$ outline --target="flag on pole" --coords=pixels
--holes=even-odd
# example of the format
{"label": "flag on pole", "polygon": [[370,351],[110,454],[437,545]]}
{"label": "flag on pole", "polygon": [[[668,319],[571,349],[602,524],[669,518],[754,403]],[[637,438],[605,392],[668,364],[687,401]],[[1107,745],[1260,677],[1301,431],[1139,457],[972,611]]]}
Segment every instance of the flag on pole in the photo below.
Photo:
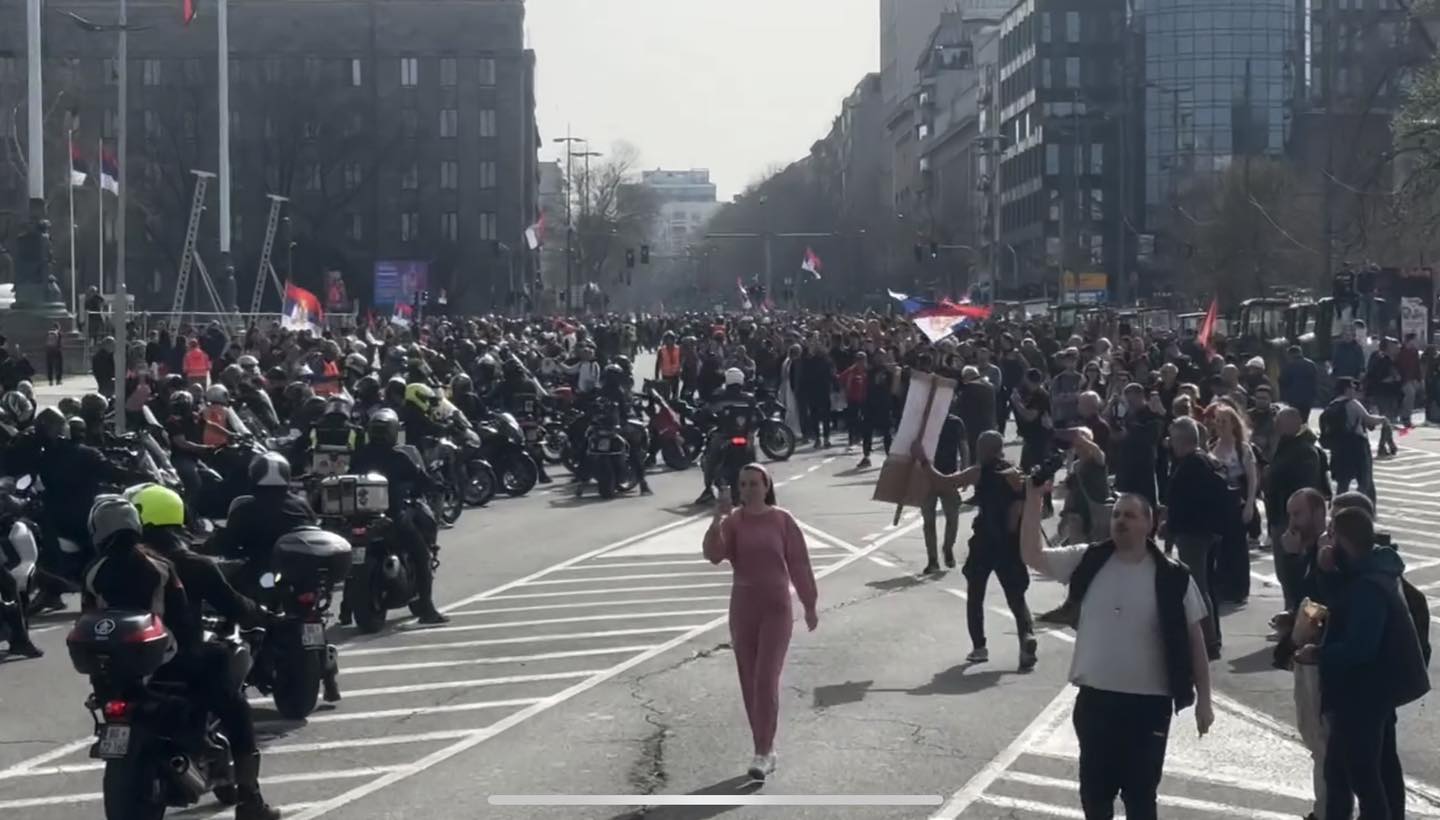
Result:
{"label": "flag on pole", "polygon": [[1212,298],[1211,304],[1197,332],[1196,342],[1199,346],[1208,351],[1213,350],[1213,334],[1218,316],[1218,298]]}
{"label": "flag on pole", "polygon": [[118,170],[114,154],[105,148],[101,156],[100,187],[104,190],[116,195],[119,193]]}
{"label": "flag on pole", "polygon": [[394,312],[390,320],[390,324],[409,329],[414,311],[412,305],[401,302],[396,302]]}
{"label": "flag on pole", "polygon": [[823,269],[823,263],[819,256],[810,247],[806,247],[802,261],[801,268],[816,278],[817,280],[821,278],[821,273]]}
{"label": "flag on pole", "polygon": [[740,297],[742,309],[747,310],[752,310],[752,305],[749,294],[741,280],[738,276],[736,282]]}
{"label": "flag on pole", "polygon": [[192,22],[196,15],[198,10],[196,0],[182,0],[182,15],[183,23],[187,26]]}
{"label": "flag on pole", "polygon": [[300,330],[308,329],[320,333],[323,313],[319,299],[311,292],[291,283],[286,283],[282,322],[285,329]]}
{"label": "flag on pole", "polygon": [[88,179],[88,168],[80,148],[72,142],[70,149],[70,184],[74,187],[83,187]]}
{"label": "flag on pole", "polygon": [[898,293],[891,289],[889,296],[899,302],[902,311],[932,343],[947,337],[957,329],[972,321],[982,321],[989,318],[991,311],[989,307],[970,304],[968,300],[957,303],[944,298],[938,303],[930,300]]}
{"label": "flag on pole", "polygon": [[544,212],[542,210],[539,214],[536,222],[525,229],[525,238],[529,249],[533,251],[539,249],[543,244],[546,225]]}

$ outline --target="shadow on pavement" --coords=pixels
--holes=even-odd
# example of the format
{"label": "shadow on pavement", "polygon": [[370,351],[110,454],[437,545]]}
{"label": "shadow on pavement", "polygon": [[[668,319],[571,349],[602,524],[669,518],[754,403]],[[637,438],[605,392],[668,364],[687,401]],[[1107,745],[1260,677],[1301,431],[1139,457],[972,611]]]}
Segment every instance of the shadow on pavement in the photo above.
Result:
{"label": "shadow on pavement", "polygon": [[943,576],[943,573],[932,576],[905,575],[883,580],[867,582],[866,587],[879,591],[888,592],[907,589],[926,584]]}
{"label": "shadow on pavement", "polygon": [[[918,696],[943,695],[961,695],[970,694],[995,685],[1002,676],[1019,673],[996,669],[990,669],[975,673],[968,671],[977,664],[965,662],[935,674],[929,683],[907,690],[895,690]],[[877,691],[893,691],[891,690],[873,690]]]}
{"label": "shadow on pavement", "polygon": [[[644,808],[615,816],[610,820],[674,820],[707,820],[739,807],[733,806],[694,806],[692,807],[672,807]],[[747,775],[739,775],[687,793],[692,796],[715,795],[748,795],[759,791],[765,784],[751,780]]]}
{"label": "shadow on pavement", "polygon": [[844,683],[816,687],[813,691],[813,708],[819,709],[861,702],[872,689],[874,680],[865,681],[848,681]]}
{"label": "shadow on pavement", "polygon": [[1274,660],[1274,650],[1272,646],[1266,645],[1247,655],[1228,659],[1230,672],[1237,674],[1251,674],[1275,671]]}

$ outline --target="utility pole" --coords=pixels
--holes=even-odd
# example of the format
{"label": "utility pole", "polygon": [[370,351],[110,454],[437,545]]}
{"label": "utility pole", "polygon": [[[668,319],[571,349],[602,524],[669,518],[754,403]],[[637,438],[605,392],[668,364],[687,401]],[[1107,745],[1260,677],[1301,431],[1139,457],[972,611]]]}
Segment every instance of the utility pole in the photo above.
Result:
{"label": "utility pole", "polygon": [[571,135],[567,125],[567,136],[554,139],[555,143],[564,143],[566,147],[566,180],[565,184],[566,214],[566,258],[565,262],[566,280],[566,308],[573,306],[575,286],[573,271],[573,247],[574,231],[573,208],[573,145],[577,142],[583,142],[587,140]]}
{"label": "utility pole", "polygon": [[1323,61],[1322,71],[1324,86],[1324,127],[1326,143],[1326,152],[1324,178],[1322,182],[1322,221],[1324,272],[1326,283],[1332,281],[1334,273],[1333,246],[1333,212],[1334,136],[1335,129],[1334,114],[1335,57],[1337,49],[1334,5],[1326,5],[1323,26]]}
{"label": "utility pole", "polygon": [[115,291],[112,315],[114,319],[116,396],[115,428],[118,435],[125,433],[124,390],[128,368],[128,342],[127,338],[128,298],[126,287],[127,221],[129,188],[127,183],[128,163],[128,11],[127,0],[119,0],[117,63],[118,103],[117,175],[118,193],[117,197],[116,232],[117,247],[115,277]]}
{"label": "utility pole", "polygon": [[[229,90],[228,67],[228,0],[218,0],[216,9],[217,25],[217,92],[219,151],[219,237],[220,269],[223,275],[233,280],[234,275],[231,260],[231,179]],[[223,295],[229,298],[228,289]],[[234,305],[224,305],[227,310]]]}

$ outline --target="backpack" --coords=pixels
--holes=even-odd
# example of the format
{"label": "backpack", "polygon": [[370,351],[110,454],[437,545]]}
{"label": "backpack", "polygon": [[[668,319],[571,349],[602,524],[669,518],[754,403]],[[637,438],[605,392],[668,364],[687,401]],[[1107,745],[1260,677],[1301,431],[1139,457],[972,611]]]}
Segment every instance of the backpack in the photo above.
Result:
{"label": "backpack", "polygon": [[1402,577],[1400,582],[1401,592],[1408,610],[1413,620],[1425,663],[1427,668],[1431,658],[1430,627],[1431,618],[1427,599],[1424,593]]}
{"label": "backpack", "polygon": [[1333,450],[1342,443],[1347,432],[1347,409],[1349,399],[1339,398],[1330,402],[1321,413],[1319,421],[1321,446],[1329,450]]}

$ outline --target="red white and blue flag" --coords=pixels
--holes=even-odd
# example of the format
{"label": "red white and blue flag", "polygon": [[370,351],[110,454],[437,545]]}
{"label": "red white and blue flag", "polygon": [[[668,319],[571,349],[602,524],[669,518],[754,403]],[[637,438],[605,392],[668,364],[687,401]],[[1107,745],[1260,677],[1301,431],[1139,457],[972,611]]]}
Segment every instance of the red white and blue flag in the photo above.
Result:
{"label": "red white and blue flag", "polygon": [[990,317],[991,307],[971,304],[968,299],[957,303],[946,298],[937,302],[919,297],[909,296],[892,291],[888,291],[891,298],[900,303],[901,310],[932,343],[951,335],[957,329],[972,321],[982,321]]}
{"label": "red white and blue flag", "polygon": [[311,292],[291,283],[287,283],[281,324],[287,329],[320,332],[323,313],[319,299]]}
{"label": "red white and blue flag", "polygon": [[71,148],[70,175],[70,184],[74,187],[84,186],[88,178],[88,166],[83,157],[80,147],[72,143]]}
{"label": "red white and blue flag", "polygon": [[543,245],[546,227],[546,221],[544,212],[542,210],[539,214],[536,222],[526,228],[525,233],[525,238],[529,249],[533,251],[538,249]]}
{"label": "red white and blue flag", "polygon": [[412,305],[397,301],[393,314],[390,320],[390,324],[405,328],[409,328],[412,322],[414,311]]}
{"label": "red white and blue flag", "polygon": [[118,168],[114,154],[108,149],[104,149],[101,156],[100,185],[102,189],[116,195],[119,193]]}
{"label": "red white and blue flag", "polygon": [[819,280],[823,269],[823,263],[819,256],[809,247],[807,247],[802,260],[801,268]]}

